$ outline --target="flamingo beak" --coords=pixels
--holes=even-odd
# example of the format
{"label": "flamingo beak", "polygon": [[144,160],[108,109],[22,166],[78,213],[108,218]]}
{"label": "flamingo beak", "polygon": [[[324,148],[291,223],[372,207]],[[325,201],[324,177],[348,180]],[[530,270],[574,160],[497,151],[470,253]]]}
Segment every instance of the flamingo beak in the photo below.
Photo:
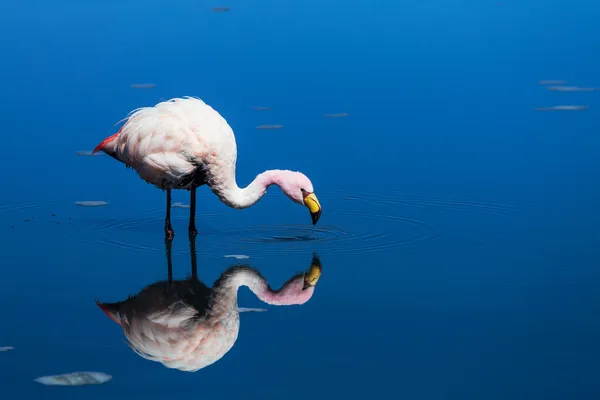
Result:
{"label": "flamingo beak", "polygon": [[307,289],[309,287],[315,287],[322,273],[322,266],[318,256],[314,255],[313,257],[313,261],[310,267],[308,272],[304,275],[304,279],[303,290]]}
{"label": "flamingo beak", "polygon": [[309,209],[311,216],[313,225],[315,225],[320,218],[322,212],[322,208],[315,194],[303,191],[304,198],[303,201],[305,206]]}

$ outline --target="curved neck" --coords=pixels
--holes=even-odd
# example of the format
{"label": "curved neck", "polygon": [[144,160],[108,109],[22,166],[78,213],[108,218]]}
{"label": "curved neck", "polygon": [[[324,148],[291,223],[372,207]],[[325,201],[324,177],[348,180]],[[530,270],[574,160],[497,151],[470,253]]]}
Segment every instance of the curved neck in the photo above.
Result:
{"label": "curved neck", "polygon": [[286,282],[279,290],[275,291],[269,286],[265,278],[257,271],[252,268],[245,266],[236,266],[229,269],[223,273],[213,286],[213,297],[211,307],[211,313],[213,314],[233,309],[237,309],[237,295],[238,289],[242,286],[246,286],[262,301],[268,304],[281,306],[285,305],[302,304],[309,300],[313,293],[314,287],[303,289],[303,275],[296,275]]}
{"label": "curved neck", "polygon": [[255,179],[245,188],[239,188],[235,180],[235,170],[229,178],[223,181],[212,183],[211,188],[220,199],[224,203],[231,207],[238,209],[248,208],[258,202],[266,192],[267,188],[274,184],[281,187],[281,170],[269,170],[257,175]]}

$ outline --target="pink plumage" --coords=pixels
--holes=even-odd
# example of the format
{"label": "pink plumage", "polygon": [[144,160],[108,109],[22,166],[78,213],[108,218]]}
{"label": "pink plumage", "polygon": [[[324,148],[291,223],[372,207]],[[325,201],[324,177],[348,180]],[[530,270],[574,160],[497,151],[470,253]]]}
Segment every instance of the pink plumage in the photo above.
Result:
{"label": "pink plumage", "polygon": [[233,346],[237,339],[239,331],[239,313],[243,310],[237,307],[237,291],[242,286],[247,286],[259,299],[268,304],[281,306],[305,304],[313,296],[316,284],[322,272],[322,267],[318,257],[314,256],[311,265],[307,272],[293,276],[277,291],[272,290],[265,279],[257,270],[244,266],[235,266],[225,271],[210,289],[194,277],[183,281],[170,281],[158,282],[145,288],[138,294],[122,302],[112,303],[96,302],[104,313],[120,325],[131,348],[143,358],[161,363],[165,366],[183,371],[193,372],[212,364],[222,358]]}
{"label": "pink plumage", "polygon": [[191,191],[189,234],[196,235],[195,218],[196,188],[206,184],[228,206],[239,209],[250,207],[262,197],[270,185],[278,185],[291,200],[308,208],[314,225],[321,216],[321,207],[311,182],[303,173],[286,170],[272,170],[261,173],[246,188],[240,188],[235,179],[237,152],[235,137],[232,129],[227,122],[218,112],[198,98],[184,97],[161,102],[152,107],[139,108],[129,114],[119,132],[105,139],[93,151],[102,151],[136,171],[143,180],[167,192],[167,208],[165,227],[167,238],[172,239],[174,234],[170,224],[171,189],[183,189]]}

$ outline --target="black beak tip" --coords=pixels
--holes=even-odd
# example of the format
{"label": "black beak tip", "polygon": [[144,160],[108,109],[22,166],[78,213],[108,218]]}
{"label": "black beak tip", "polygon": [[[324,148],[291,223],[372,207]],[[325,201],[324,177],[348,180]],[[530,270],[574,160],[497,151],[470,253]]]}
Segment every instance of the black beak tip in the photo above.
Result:
{"label": "black beak tip", "polygon": [[311,213],[312,223],[313,225],[317,225],[316,224],[320,218],[321,214],[321,210],[319,210],[319,211],[315,213]]}
{"label": "black beak tip", "polygon": [[313,253],[311,265],[316,267],[322,270],[322,266],[319,255],[317,253]]}

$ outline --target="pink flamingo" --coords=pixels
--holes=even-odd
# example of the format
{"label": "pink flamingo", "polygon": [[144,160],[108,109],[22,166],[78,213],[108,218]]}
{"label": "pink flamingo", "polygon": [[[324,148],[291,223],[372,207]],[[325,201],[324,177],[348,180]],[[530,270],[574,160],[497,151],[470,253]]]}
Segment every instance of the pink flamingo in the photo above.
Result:
{"label": "pink flamingo", "polygon": [[189,235],[197,235],[195,223],[196,189],[205,184],[228,206],[238,209],[250,207],[260,200],[270,185],[276,185],[295,203],[306,206],[310,212],[313,225],[319,220],[322,210],[310,180],[303,173],[286,170],[271,170],[261,173],[245,188],[239,188],[235,180],[237,150],[234,133],[226,121],[218,112],[198,98],[184,97],[161,102],[152,107],[139,108],[128,115],[125,123],[117,133],[105,139],[92,152],[102,151],[136,171],[144,181],[166,191],[167,197],[165,224],[166,237],[170,240],[175,236],[170,221],[171,189],[185,189],[190,191]]}
{"label": "pink flamingo", "polygon": [[323,267],[315,254],[308,272],[293,276],[279,290],[274,291],[259,272],[247,266],[235,266],[226,270],[210,288],[197,279],[195,257],[192,257],[192,277],[186,280],[173,281],[170,259],[170,241],[167,241],[167,255],[169,270],[169,279],[149,285],[134,296],[124,301],[115,303],[96,303],[108,317],[120,325],[129,345],[137,354],[146,359],[162,363],[165,367],[190,372],[194,372],[218,361],[232,348],[237,339],[239,331],[239,312],[257,310],[237,308],[237,291],[242,286],[247,286],[263,302],[273,305],[296,305],[303,304],[311,298]]}

